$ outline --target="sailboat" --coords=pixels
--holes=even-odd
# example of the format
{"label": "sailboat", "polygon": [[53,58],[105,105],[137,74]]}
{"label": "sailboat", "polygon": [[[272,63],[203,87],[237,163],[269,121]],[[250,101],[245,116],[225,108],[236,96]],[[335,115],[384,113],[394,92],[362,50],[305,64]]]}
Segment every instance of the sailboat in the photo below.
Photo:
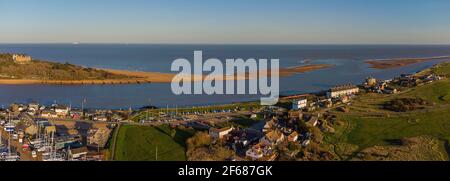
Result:
{"label": "sailboat", "polygon": [[7,134],[9,135],[8,142],[8,154],[5,158],[4,160],[7,161],[16,161],[20,160],[20,156],[19,156],[16,154],[12,154],[11,151],[11,134]]}
{"label": "sailboat", "polygon": [[50,150],[42,154],[43,156],[43,161],[65,161],[64,156],[63,158],[62,154],[58,153],[56,147],[54,140],[54,132],[52,132],[50,138],[50,145],[49,143],[48,147]]}
{"label": "sailboat", "polygon": [[31,146],[32,144],[35,149],[40,149],[44,143],[44,139],[41,136],[41,128],[40,124],[37,124],[37,131],[36,138],[30,142]]}
{"label": "sailboat", "polygon": [[[5,131],[9,132],[8,133],[8,146],[7,148],[8,152],[6,156],[4,157],[4,161],[18,161],[20,158],[21,157],[16,154],[12,154],[11,151],[11,131],[8,127],[8,129],[6,129],[7,127],[5,126]],[[8,114],[8,124],[10,124],[10,114]],[[0,136],[2,134],[0,131]],[[1,136],[0,137],[0,139],[2,139]]]}

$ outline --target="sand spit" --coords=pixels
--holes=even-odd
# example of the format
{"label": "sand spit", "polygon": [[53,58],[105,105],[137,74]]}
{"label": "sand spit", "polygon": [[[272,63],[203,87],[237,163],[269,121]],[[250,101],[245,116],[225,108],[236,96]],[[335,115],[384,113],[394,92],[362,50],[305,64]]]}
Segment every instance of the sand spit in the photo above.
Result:
{"label": "sand spit", "polygon": [[[132,84],[155,83],[170,83],[176,74],[169,73],[153,72],[148,72],[130,71],[124,70],[102,69],[111,73],[125,75],[132,78],[116,79],[90,80],[49,80],[27,79],[0,79],[0,84],[16,85],[25,84],[44,84],[77,85],[89,85],[96,84],[94,85],[111,84]],[[313,65],[308,65],[285,68],[281,68],[279,74],[280,77],[286,76],[290,76],[295,74],[308,72],[327,68],[333,66],[328,64],[311,64]],[[235,78],[238,80],[254,78],[258,74],[252,73],[248,75],[235,75]],[[224,76],[222,80],[227,80],[232,78],[232,76]],[[187,74],[186,76],[181,76],[181,78],[189,78]],[[191,80],[195,80],[193,75],[191,75]],[[207,78],[207,76],[203,76],[203,80]],[[268,71],[268,75],[270,75],[270,71]]]}

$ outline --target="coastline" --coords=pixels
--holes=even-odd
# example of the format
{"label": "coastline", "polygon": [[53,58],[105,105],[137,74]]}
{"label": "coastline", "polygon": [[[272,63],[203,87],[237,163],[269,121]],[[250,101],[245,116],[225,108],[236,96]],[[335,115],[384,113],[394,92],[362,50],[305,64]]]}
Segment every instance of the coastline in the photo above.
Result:
{"label": "coastline", "polygon": [[[77,80],[51,80],[29,79],[0,79],[0,84],[5,85],[15,85],[38,84],[73,85],[96,85],[119,84],[132,84],[155,83],[170,83],[176,74],[169,73],[153,72],[127,71],[129,70],[102,69],[100,69],[114,74],[118,74],[137,78],[113,79],[109,79]],[[308,72],[327,68],[333,66],[328,64],[311,64],[313,65],[295,66],[297,67],[280,68],[279,74],[281,77],[288,76],[295,74]],[[235,75],[236,80],[250,79],[253,78],[254,74],[249,74],[248,76],[244,75]],[[190,78],[187,76],[191,76],[191,80],[195,80],[193,75],[187,75],[181,78]],[[226,80],[232,77],[229,76],[224,76],[222,80]],[[203,78],[204,80],[206,76],[204,74]],[[270,75],[270,70],[267,74]]]}
{"label": "coastline", "polygon": [[436,56],[432,57],[416,58],[400,58],[380,59],[375,59],[365,60],[365,63],[372,65],[369,67],[373,68],[378,69],[387,69],[401,67],[413,64],[427,62],[427,61],[438,60],[450,60],[450,55],[448,56]]}
{"label": "coastline", "polygon": [[[0,79],[0,85],[15,85],[38,84],[67,85],[101,85],[124,84],[134,84],[157,83],[171,83],[173,79],[177,74],[173,73],[151,72],[134,71],[111,69],[97,69],[120,75],[124,75],[131,78],[109,79],[63,80],[52,80],[30,79]],[[434,60],[450,60],[450,56],[440,56],[417,58],[398,58],[376,59],[370,59],[363,61],[371,66],[369,68],[380,69],[388,69],[401,67],[413,64],[421,63]],[[279,69],[279,77],[285,77],[294,75],[328,68],[335,65],[329,64],[310,64],[308,65],[304,65],[282,68]],[[235,74],[234,77],[237,80],[244,80],[257,78],[258,73],[246,73],[246,75],[240,74],[241,75]],[[190,79],[196,81],[196,80],[194,75],[187,75],[183,76],[179,76],[176,78],[181,78]],[[232,79],[234,76],[226,75],[221,79],[219,76],[218,80],[225,80]],[[204,74],[202,80],[212,78]],[[266,75],[270,76],[271,74],[270,70],[268,70]]]}

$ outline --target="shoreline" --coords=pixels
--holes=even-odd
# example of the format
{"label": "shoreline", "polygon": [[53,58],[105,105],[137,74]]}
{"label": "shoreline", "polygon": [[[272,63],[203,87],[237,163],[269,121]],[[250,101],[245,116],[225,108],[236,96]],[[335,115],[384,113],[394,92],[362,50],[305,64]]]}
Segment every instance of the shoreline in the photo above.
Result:
{"label": "shoreline", "polygon": [[[307,96],[307,95],[322,94],[324,90],[318,90],[320,91],[308,92],[297,94],[288,94],[284,95],[280,94],[280,100],[286,99],[290,99]],[[203,105],[193,105],[178,107],[181,108],[187,108],[200,107],[217,106],[230,105],[244,103],[250,103],[255,101],[257,100],[249,100],[245,101],[241,101],[226,103],[213,104]],[[415,75],[419,75],[423,73],[431,70],[435,67],[439,66],[443,64],[445,65],[446,63],[441,62],[436,64],[431,67],[423,69],[413,74]],[[119,110],[126,109],[124,108],[109,108],[97,107],[94,109],[102,109]],[[2,84],[2,80],[0,80],[0,84]],[[293,68],[297,68],[295,67],[290,67]],[[34,80],[29,80],[32,81],[36,81]],[[26,81],[28,80],[23,80]]]}
{"label": "shoreline", "polygon": [[[102,85],[125,84],[133,84],[156,83],[171,83],[176,74],[174,73],[148,72],[134,71],[123,70],[106,69],[99,69],[115,74],[125,75],[131,77],[135,77],[137,78],[114,79],[107,79],[99,80],[101,79],[85,80],[50,80],[28,79],[0,79],[0,85],[18,85],[37,84],[66,85]],[[295,74],[303,73],[327,68],[334,66],[329,64],[311,64],[313,65],[295,66],[297,67],[280,68],[279,76],[282,77],[287,76],[291,76]],[[236,80],[250,79],[255,75],[250,72],[248,76],[244,75],[235,75]],[[190,75],[186,75],[186,77],[181,77],[189,79],[190,76],[191,80],[195,80],[194,75]],[[232,77],[230,76],[224,76],[222,80],[226,80]],[[203,75],[203,79],[205,79],[206,75]],[[267,74],[270,75],[270,70]]]}
{"label": "shoreline", "polygon": [[370,68],[379,69],[387,69],[401,67],[413,64],[427,62],[427,61],[438,60],[450,60],[450,55],[446,55],[448,56],[436,56],[432,57],[414,58],[398,58],[378,59],[373,59],[365,60],[365,63],[370,64]]}
{"label": "shoreline", "polygon": [[[127,76],[131,78],[115,79],[69,80],[52,80],[30,79],[0,79],[0,85],[16,85],[39,84],[46,85],[44,84],[57,85],[103,85],[126,84],[135,84],[158,83],[171,83],[173,79],[177,74],[175,73],[147,72],[126,70],[108,69],[97,69],[115,74]],[[439,56],[416,58],[397,58],[375,59],[368,59],[363,62],[370,64],[370,68],[379,69],[387,69],[396,68],[419,63],[436,60],[450,60],[450,55],[445,56]],[[330,64],[310,64],[308,65],[302,65],[290,67],[280,68],[279,73],[280,78],[308,72],[329,68],[335,65]],[[244,80],[257,78],[258,73],[246,73],[246,75],[234,75],[235,80]],[[180,77],[197,81],[194,75],[186,75]],[[226,80],[231,79],[234,77],[229,75],[224,75],[222,79],[218,78],[218,80]],[[208,75],[203,75],[202,81],[206,79]],[[270,70],[268,70],[266,75],[270,76],[271,74]]]}

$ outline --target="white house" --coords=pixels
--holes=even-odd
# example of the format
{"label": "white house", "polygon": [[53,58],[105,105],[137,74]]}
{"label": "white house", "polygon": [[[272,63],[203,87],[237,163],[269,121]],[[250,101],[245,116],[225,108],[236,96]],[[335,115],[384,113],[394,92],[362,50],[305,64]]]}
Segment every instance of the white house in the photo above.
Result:
{"label": "white house", "polygon": [[307,99],[305,98],[300,98],[302,99],[297,99],[293,100],[293,103],[292,108],[295,110],[302,109],[306,107],[307,107]]}
{"label": "white house", "polygon": [[327,93],[327,97],[332,98],[338,98],[342,96],[348,95],[352,95],[357,93],[359,92],[359,88],[356,86],[349,84],[345,85],[337,86],[335,87],[330,89]]}
{"label": "white house", "polygon": [[84,160],[86,157],[88,153],[88,149],[85,147],[80,147],[82,148],[70,149],[68,155],[70,160]]}
{"label": "white house", "polygon": [[97,115],[93,117],[93,120],[96,121],[104,121],[102,122],[108,121],[108,117],[105,115]]}
{"label": "white house", "polygon": [[58,105],[59,106],[55,106],[54,110],[58,116],[63,116],[63,117],[68,115],[70,110],[70,108],[66,106]]}
{"label": "white house", "polygon": [[56,112],[51,110],[45,110],[41,111],[41,117],[48,118],[57,118],[58,116]]}
{"label": "white house", "polygon": [[219,139],[224,138],[222,137],[228,134],[232,131],[233,131],[234,128],[232,127],[226,127],[224,128],[219,129],[215,128],[210,128],[209,131],[209,135],[215,139]]}

